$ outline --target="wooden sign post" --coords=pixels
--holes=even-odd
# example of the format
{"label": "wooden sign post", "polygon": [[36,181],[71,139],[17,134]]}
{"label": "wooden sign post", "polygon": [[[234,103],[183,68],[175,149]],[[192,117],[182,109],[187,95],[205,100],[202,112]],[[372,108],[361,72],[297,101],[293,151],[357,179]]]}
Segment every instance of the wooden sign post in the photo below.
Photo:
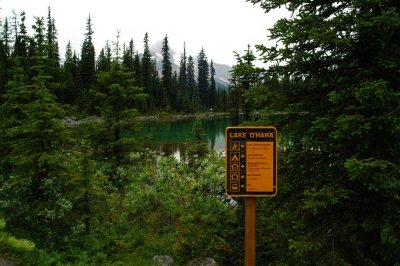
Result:
{"label": "wooden sign post", "polygon": [[256,198],[254,197],[249,197],[245,199],[245,265],[248,266],[255,266],[255,255],[256,247],[255,249],[256,237]]}
{"label": "wooden sign post", "polygon": [[256,197],[274,197],[277,193],[277,130],[273,127],[227,127],[226,132],[226,195],[233,197],[245,197],[245,266],[255,266],[255,247],[256,209]]}

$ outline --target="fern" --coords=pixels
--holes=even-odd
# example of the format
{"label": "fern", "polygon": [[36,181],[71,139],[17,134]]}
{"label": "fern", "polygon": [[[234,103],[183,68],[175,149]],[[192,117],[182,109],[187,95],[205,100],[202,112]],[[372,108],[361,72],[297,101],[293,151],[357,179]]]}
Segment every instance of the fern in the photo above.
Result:
{"label": "fern", "polygon": [[6,223],[4,219],[0,219],[0,246],[6,246],[16,250],[31,251],[35,248],[35,244],[31,241],[24,239],[17,239],[8,233],[3,231],[6,225]]}
{"label": "fern", "polygon": [[5,220],[4,219],[0,219],[0,230],[3,230],[5,228],[6,224]]}

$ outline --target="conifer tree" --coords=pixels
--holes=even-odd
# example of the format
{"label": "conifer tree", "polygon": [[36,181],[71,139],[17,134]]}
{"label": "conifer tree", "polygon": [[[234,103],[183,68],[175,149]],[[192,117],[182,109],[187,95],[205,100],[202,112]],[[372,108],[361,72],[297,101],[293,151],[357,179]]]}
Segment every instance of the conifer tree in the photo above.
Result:
{"label": "conifer tree", "polygon": [[[174,71],[172,77],[171,81],[171,85],[172,91],[176,92],[177,97],[176,97],[178,102],[178,99],[179,101],[178,94],[179,88],[178,75],[176,71]],[[175,107],[175,110],[180,111],[178,107]]]}
{"label": "conifer tree", "polygon": [[19,31],[19,33],[15,41],[14,50],[14,57],[27,57],[27,50],[28,42],[27,30],[25,24],[26,16],[24,11],[20,15],[20,21],[18,25]]}
{"label": "conifer tree", "polygon": [[33,72],[37,75],[28,83],[24,83],[24,78],[15,74],[13,80],[9,82],[9,89],[6,94],[4,103],[0,107],[0,120],[1,169],[4,179],[3,188],[0,194],[2,204],[1,209],[8,214],[13,224],[29,231],[43,242],[53,243],[61,238],[66,229],[66,224],[63,219],[65,213],[71,209],[71,203],[64,195],[69,179],[69,172],[67,165],[69,136],[68,130],[61,120],[65,115],[64,111],[56,101],[54,96],[47,87],[48,82],[51,77],[45,72],[45,68],[43,64],[47,62],[44,58],[34,60]]}
{"label": "conifer tree", "polygon": [[224,88],[218,88],[217,91],[217,98],[216,96],[217,102],[217,110],[223,112],[228,112],[228,105],[227,107],[228,101],[228,90],[227,90]]}
{"label": "conifer tree", "polygon": [[[14,35],[12,40],[14,41],[14,48],[15,46],[16,40],[18,39],[19,31],[18,15],[15,10],[12,10],[11,25],[11,31]],[[11,51],[10,54],[12,54]]]}
{"label": "conifer tree", "polygon": [[64,103],[69,104],[73,104],[77,103],[77,100],[79,96],[79,92],[77,79],[78,71],[78,64],[76,54],[72,51],[72,47],[70,42],[67,43],[66,50],[65,59],[63,67],[63,71],[64,93]]}
{"label": "conifer tree", "polygon": [[187,65],[186,44],[187,43],[184,43],[183,52],[181,55],[180,61],[179,72],[178,86],[177,97],[177,104],[185,111],[189,111],[190,105],[190,97],[188,89]]}
{"label": "conifer tree", "polygon": [[207,108],[210,106],[209,97],[209,67],[206,55],[204,49],[205,48],[202,48],[199,54],[197,59],[198,63],[197,65],[198,67],[198,83],[197,81],[198,86],[200,102],[202,108]]}
{"label": "conifer tree", "polygon": [[102,48],[99,53],[99,55],[97,59],[96,66],[96,71],[97,73],[103,71],[107,71],[106,62],[105,50],[106,49]]}
{"label": "conifer tree", "polygon": [[82,45],[80,63],[79,61],[78,79],[81,97],[80,102],[81,100],[80,107],[89,112],[93,112],[93,107],[91,107],[89,90],[95,82],[95,51],[94,46],[92,40],[93,35],[92,24],[90,14],[86,24],[86,29],[85,38]]}
{"label": "conifer tree", "polygon": [[216,103],[217,91],[215,79],[215,70],[213,64],[213,60],[211,60],[210,65],[210,79],[209,98],[209,107],[213,109],[216,107]]}
{"label": "conifer tree", "polygon": [[134,57],[134,69],[133,71],[136,78],[135,85],[141,87],[143,87],[142,71],[142,67],[138,51],[136,51],[136,53]]}
{"label": "conifer tree", "polygon": [[209,152],[208,147],[207,141],[205,139],[206,134],[201,121],[199,117],[197,117],[193,124],[192,129],[192,133],[193,137],[191,141],[189,142],[189,146],[187,151],[187,155],[190,159],[189,163],[194,164],[195,160],[203,157]]}
{"label": "conifer tree", "polygon": [[8,20],[8,18],[5,18],[3,26],[2,36],[3,46],[4,52],[7,58],[9,58],[10,54],[11,36],[10,37],[11,31],[10,26]]}
{"label": "conifer tree", "polygon": [[123,66],[129,70],[130,71],[134,72],[135,68],[134,62],[135,58],[135,51],[133,39],[131,39],[129,43],[129,46],[124,50],[123,59]]}
{"label": "conifer tree", "polygon": [[187,77],[187,62],[186,47],[186,43],[184,43],[183,52],[181,55],[180,61],[179,72],[179,86],[180,86],[182,91],[184,91],[187,87],[188,78]]}
{"label": "conifer tree", "polygon": [[0,95],[2,95],[5,91],[5,86],[7,83],[9,79],[9,75],[11,66],[10,61],[10,31],[8,21],[8,19],[6,18],[3,25],[3,31],[1,32],[0,45]]}
{"label": "conifer tree", "polygon": [[148,96],[143,93],[143,89],[134,85],[134,73],[120,67],[113,67],[109,72],[101,72],[96,76],[98,77],[97,92],[95,96],[104,122],[99,125],[93,137],[97,151],[96,151],[99,160],[105,160],[109,167],[110,178],[119,189],[123,189],[126,184],[127,180],[122,180],[118,172],[118,167],[122,166],[125,162],[127,154],[138,149],[140,145],[135,139],[124,137],[124,130],[134,130],[136,126],[136,120],[137,110],[142,107]]}
{"label": "conifer tree", "polygon": [[103,71],[111,71],[112,63],[112,56],[111,47],[108,40],[107,42],[106,40],[106,44],[104,49],[105,51],[105,55],[104,66]]}
{"label": "conifer tree", "polygon": [[[277,247],[258,256],[260,261],[271,260],[270,264],[303,265],[315,264],[346,265],[394,265],[400,261],[399,233],[400,185],[399,173],[400,165],[400,125],[399,116],[400,96],[399,92],[400,46],[399,36],[400,26],[400,12],[398,2],[394,1],[283,1],[293,16],[278,20],[271,32],[272,39],[282,41],[282,46],[259,46],[264,61],[270,64],[267,74],[285,79],[291,83],[282,90],[274,91],[279,97],[275,103],[285,115],[278,124],[278,130],[288,132],[290,141],[281,151],[280,168],[281,196],[262,207],[264,213],[280,209],[277,213],[265,216],[263,228],[268,228],[269,237],[263,239],[264,245]],[[268,12],[281,6],[283,2],[279,0],[266,1],[252,0]]]}
{"label": "conifer tree", "polygon": [[48,59],[52,60],[52,63],[54,63],[56,67],[59,67],[59,50],[57,38],[57,32],[54,19],[51,15],[51,10],[49,6],[48,10],[47,25],[46,39],[46,43],[47,55]]}
{"label": "conifer tree", "polygon": [[51,91],[51,92],[57,96],[59,102],[63,103],[66,101],[66,97],[65,84],[61,83],[62,79],[60,65],[60,60],[58,43],[57,36],[57,30],[55,24],[55,19],[51,15],[51,10],[49,6],[48,10],[47,25],[45,36],[45,46],[47,64],[46,62],[44,67],[48,68],[45,72],[49,73],[52,78],[49,82],[48,87]]}
{"label": "conifer tree", "polygon": [[239,126],[240,106],[240,101],[241,93],[240,86],[238,86],[238,82],[237,71],[235,71],[235,66],[231,69],[230,75],[230,79],[229,90],[228,101],[229,111],[231,119],[231,125],[234,126]]}
{"label": "conifer tree", "polygon": [[153,69],[153,65],[149,48],[149,42],[148,33],[146,32],[144,39],[144,49],[142,61],[141,66],[142,82],[143,88],[144,86],[145,93],[149,95],[148,104],[148,108],[151,109],[154,107],[153,101],[154,97],[154,92],[152,86],[151,87],[153,76],[152,78]]}
{"label": "conifer tree", "polygon": [[[5,92],[5,87],[8,81],[7,74],[8,67],[7,69],[8,62],[8,58],[6,55],[5,47],[2,39],[0,39],[0,96],[4,94]],[[1,103],[1,99],[0,101]]]}
{"label": "conifer tree", "polygon": [[34,32],[33,41],[34,39],[34,53],[36,53],[36,56],[44,56],[46,55],[45,50],[45,25],[44,18],[35,16],[34,18],[35,20],[34,25],[32,25]]}
{"label": "conifer tree", "polygon": [[124,136],[124,131],[130,129],[134,129],[136,125],[135,119],[138,109],[143,107],[147,97],[143,92],[143,88],[135,86],[135,76],[133,71],[123,66],[124,62],[119,59],[119,34],[116,35],[117,40],[114,43],[114,55],[110,60],[112,64],[111,68],[106,71],[100,71],[97,75],[96,93],[93,98],[104,121],[97,126],[97,130],[92,137],[95,143],[97,158],[103,161],[104,159],[109,166],[109,173],[113,183],[121,189],[125,183],[120,177],[118,173],[118,167],[124,164],[127,154],[137,149],[138,144],[135,139],[129,139]]}
{"label": "conifer tree", "polygon": [[162,93],[161,97],[167,97],[164,101],[166,102],[161,106],[165,108],[170,106],[168,105],[173,105],[177,103],[177,98],[176,91],[173,91],[172,84],[172,66],[170,56],[168,41],[168,36],[166,35],[163,40],[162,49]]}
{"label": "conifer tree", "polygon": [[256,58],[253,52],[250,48],[250,45],[248,45],[248,48],[243,56],[237,53],[235,53],[237,64],[233,67],[232,71],[236,71],[235,75],[237,79],[237,86],[239,86],[240,96],[239,102],[240,106],[244,112],[245,120],[249,120],[250,110],[250,101],[253,99],[247,99],[246,95],[252,86],[256,84],[259,80],[259,74],[261,69],[255,67],[253,63]]}
{"label": "conifer tree", "polygon": [[114,56],[112,62],[112,68],[116,70],[118,70],[119,69],[121,65],[120,64],[122,60],[121,59],[121,54],[120,37],[120,32],[118,29],[116,37],[116,41],[114,42],[113,43],[113,48]]}
{"label": "conifer tree", "polygon": [[151,82],[151,86],[153,93],[153,99],[152,99],[154,107],[156,107],[160,110],[169,105],[168,100],[168,96],[166,90],[163,89],[161,78],[159,77],[159,73],[157,69],[157,66],[156,57],[152,62]]}
{"label": "conifer tree", "polygon": [[196,112],[200,110],[200,100],[198,87],[196,83],[195,74],[194,61],[191,55],[188,57],[187,70],[187,86],[189,94],[189,100],[191,109],[188,111],[195,112]]}

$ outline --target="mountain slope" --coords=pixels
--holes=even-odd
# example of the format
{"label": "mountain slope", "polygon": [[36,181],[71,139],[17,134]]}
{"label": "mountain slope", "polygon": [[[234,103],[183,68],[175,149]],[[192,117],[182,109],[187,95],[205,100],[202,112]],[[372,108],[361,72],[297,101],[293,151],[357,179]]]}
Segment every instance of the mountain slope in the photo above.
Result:
{"label": "mountain slope", "polygon": [[[229,75],[230,77],[229,71],[231,70],[231,66],[224,64],[213,62],[214,67],[215,71],[215,79],[218,87],[224,88],[226,89],[229,85]],[[160,75],[162,70],[162,39],[149,47],[151,55],[152,55],[154,60],[156,60],[156,67]],[[172,68],[173,73],[175,71],[179,73],[180,54],[177,53],[173,48],[169,47],[170,56],[171,60]],[[195,68],[197,68],[197,55],[192,55],[195,63]],[[197,71],[197,69],[194,70]]]}

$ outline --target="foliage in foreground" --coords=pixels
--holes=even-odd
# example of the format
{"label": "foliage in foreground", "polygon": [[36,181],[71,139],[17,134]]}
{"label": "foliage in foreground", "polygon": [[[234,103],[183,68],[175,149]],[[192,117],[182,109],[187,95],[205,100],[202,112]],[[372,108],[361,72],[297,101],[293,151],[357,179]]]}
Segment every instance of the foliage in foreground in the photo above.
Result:
{"label": "foliage in foreground", "polygon": [[[271,39],[280,41],[282,45],[274,47],[258,46],[264,61],[271,64],[265,75],[264,83],[256,84],[245,93],[253,108],[261,107],[265,113],[273,111],[283,114],[276,127],[288,138],[279,154],[279,196],[265,204],[260,205],[261,246],[268,247],[258,254],[259,263],[278,265],[399,265],[400,199],[400,153],[400,95],[399,91],[400,47],[400,11],[397,1],[314,1],[248,0],[259,5],[267,12],[284,5],[293,13],[291,17],[280,19],[271,30]],[[263,122],[268,121],[267,116],[262,116]]]}
{"label": "foliage in foreground", "polygon": [[31,251],[35,248],[35,244],[32,242],[28,240],[24,239],[18,239],[13,236],[4,230],[6,226],[6,224],[5,220],[1,218],[0,221],[0,250],[6,247],[13,248],[11,249],[26,251]]}
{"label": "foliage in foreground", "polygon": [[[103,167],[98,168],[92,181],[92,198],[90,218],[90,231],[86,230],[84,216],[74,216],[76,220],[68,234],[64,235],[64,242],[57,245],[57,249],[42,248],[36,249],[33,253],[24,255],[23,262],[28,265],[43,265],[77,263],[81,265],[146,265],[154,255],[169,255],[173,257],[178,266],[198,257],[212,257],[222,265],[234,265],[240,258],[234,252],[237,248],[232,240],[238,234],[237,217],[238,208],[232,206],[222,197],[224,189],[224,161],[219,155],[211,154],[197,161],[194,167],[189,167],[186,162],[163,156],[159,159],[154,152],[149,151],[133,153],[129,156],[130,163],[118,169],[119,175],[130,181],[123,194],[104,179],[104,173],[107,169]],[[101,201],[95,200],[100,198],[99,192],[104,195]],[[93,195],[97,189],[97,197]]]}

